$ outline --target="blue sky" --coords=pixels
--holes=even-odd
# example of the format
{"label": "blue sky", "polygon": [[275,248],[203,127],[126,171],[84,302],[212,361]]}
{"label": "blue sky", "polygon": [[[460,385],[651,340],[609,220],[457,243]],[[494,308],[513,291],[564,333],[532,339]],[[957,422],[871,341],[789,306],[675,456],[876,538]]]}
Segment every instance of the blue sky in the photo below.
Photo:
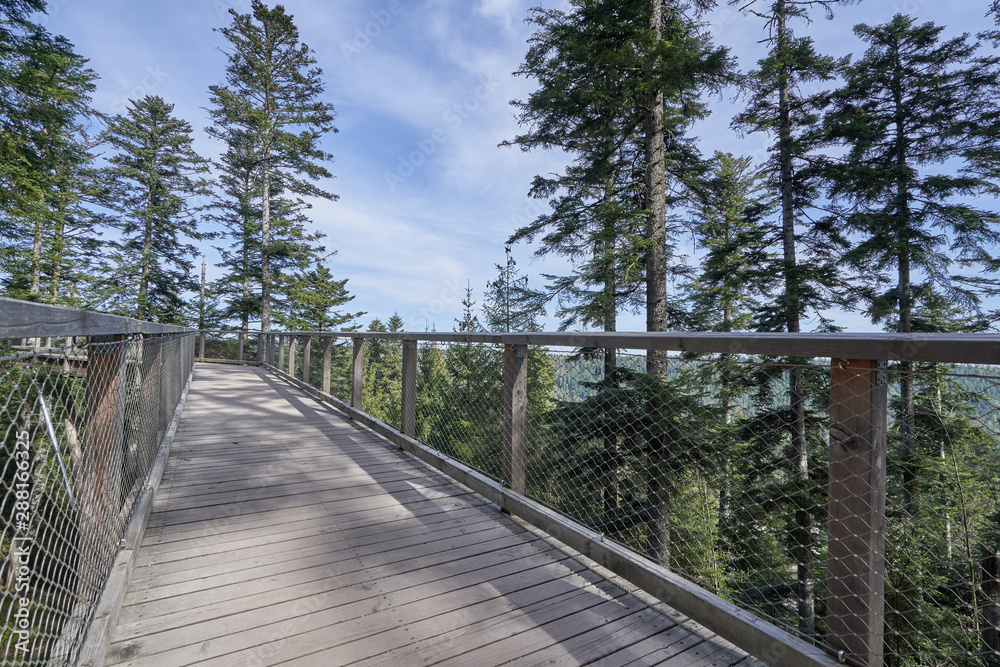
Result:
{"label": "blue sky", "polygon": [[[327,234],[326,247],[338,252],[329,262],[336,277],[349,278],[348,289],[356,296],[350,307],[384,319],[398,311],[410,330],[450,330],[459,316],[466,283],[471,284],[477,302],[504,257],[504,242],[513,230],[537,216],[541,205],[526,196],[533,175],[561,169],[561,155],[496,147],[519,132],[509,101],[530,95],[533,83],[512,75],[524,56],[532,27],[523,23],[531,6],[561,7],[561,0],[287,0],[284,4],[325,72],[327,99],[336,106],[338,133],[327,138],[324,146],[335,155],[329,189],[340,196],[339,202],[318,202],[311,212],[316,228]],[[155,93],[176,106],[175,113],[196,129],[196,150],[214,159],[222,147],[206,136],[208,86],[224,81],[224,39],[211,29],[229,25],[229,8],[248,13],[251,0],[49,0],[48,16],[43,19],[50,31],[66,36],[100,76],[93,102],[100,111],[122,113],[129,99]],[[864,50],[851,31],[856,22],[881,23],[900,12],[948,26],[946,36],[988,28],[987,0],[942,3],[929,0],[867,1],[840,9],[832,22],[818,16],[810,29],[820,52],[838,56]],[[739,137],[728,126],[739,102],[731,91],[710,101],[714,114],[696,128],[704,153],[721,150],[763,158],[768,140],[761,136]],[[707,18],[716,41],[729,46],[745,71],[762,55],[760,20],[724,6]],[[533,259],[531,246],[518,245],[513,254],[534,285],[541,286],[540,272],[559,273],[566,267],[560,258]],[[862,316],[843,315],[837,321],[855,331],[873,329]],[[620,330],[643,330],[644,316],[622,315]],[[206,249],[210,264],[216,254]]]}

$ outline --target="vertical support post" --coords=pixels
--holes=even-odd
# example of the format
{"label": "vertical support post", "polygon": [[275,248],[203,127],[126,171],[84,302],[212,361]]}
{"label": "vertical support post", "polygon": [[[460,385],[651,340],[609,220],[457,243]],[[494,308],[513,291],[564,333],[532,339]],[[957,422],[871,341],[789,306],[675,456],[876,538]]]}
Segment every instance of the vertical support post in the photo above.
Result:
{"label": "vertical support post", "polygon": [[332,337],[325,337],[323,344],[322,371],[321,380],[321,390],[325,393],[329,394],[331,389],[331,361],[332,347],[334,340]]}
{"label": "vertical support post", "polygon": [[293,335],[289,337],[288,366],[287,373],[294,378],[295,376],[295,358],[296,336]]}
{"label": "vertical support post", "polygon": [[828,643],[845,653],[846,659],[852,664],[868,667],[880,667],[883,663],[885,559],[884,554],[885,522],[887,409],[887,385],[884,361],[833,359],[831,363],[830,451],[827,598]]}
{"label": "vertical support post", "polygon": [[115,551],[107,542],[118,533],[116,523],[120,507],[123,469],[122,450],[124,435],[125,364],[127,347],[124,334],[111,336],[94,336],[89,338],[89,352],[85,395],[86,417],[82,463],[77,496],[80,503],[80,572],[102,572],[113,557]]}
{"label": "vertical support post", "polygon": [[258,362],[266,360],[266,335],[262,333],[258,333],[256,336],[256,351],[254,360]]}
{"label": "vertical support post", "polygon": [[403,340],[401,424],[401,429],[404,434],[413,437],[416,433],[416,390],[418,345],[416,340]]}
{"label": "vertical support post", "polygon": [[503,422],[502,479],[503,483],[517,493],[524,493],[526,486],[525,452],[527,397],[527,345],[504,344],[503,376]]}
{"label": "vertical support post", "polygon": [[199,331],[199,358],[203,360],[205,356],[205,340],[206,334],[204,330]]}
{"label": "vertical support post", "polygon": [[284,335],[278,337],[278,351],[277,366],[280,371],[284,366],[285,352],[285,348]]}
{"label": "vertical support post", "polygon": [[238,346],[237,361],[243,362],[244,358],[244,350],[245,332],[240,331],[238,335]]}
{"label": "vertical support post", "polygon": [[352,376],[352,382],[351,403],[352,407],[360,410],[362,408],[364,375],[364,345],[365,339],[359,337],[353,339]]}
{"label": "vertical support post", "polygon": [[306,384],[310,384],[311,358],[312,336],[305,336],[303,348],[303,358],[302,379]]}

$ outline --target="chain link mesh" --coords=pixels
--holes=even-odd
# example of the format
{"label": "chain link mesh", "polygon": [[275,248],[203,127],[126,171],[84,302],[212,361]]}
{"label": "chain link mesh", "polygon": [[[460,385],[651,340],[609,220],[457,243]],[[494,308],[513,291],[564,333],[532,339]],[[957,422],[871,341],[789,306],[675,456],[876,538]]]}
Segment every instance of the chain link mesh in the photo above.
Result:
{"label": "chain link mesh", "polygon": [[0,340],[0,515],[0,573],[3,665],[73,665],[124,536],[134,505],[146,482],[160,444],[193,366],[196,337],[193,333],[155,336],[128,335],[84,338]]}
{"label": "chain link mesh", "polygon": [[[831,442],[845,437],[847,451],[882,428],[886,439],[885,489],[871,488],[867,478],[847,489],[844,504],[853,514],[838,519],[850,532],[839,546],[859,549],[885,541],[884,665],[1000,666],[1000,590],[997,570],[1000,548],[1000,368],[894,363],[861,383],[846,383],[837,399],[841,412],[870,404],[878,385],[884,385],[884,418],[831,426],[831,370],[829,360],[785,361],[734,355],[660,358],[658,372],[650,374],[648,355],[600,350],[565,351],[528,347],[526,470],[527,495],[782,627],[837,654],[829,640],[831,615],[829,581],[840,582],[829,554]],[[503,346],[474,343],[421,343],[417,360],[417,439],[503,483]],[[401,343],[366,340],[365,411],[399,428]],[[885,528],[871,525],[872,512],[885,502]]]}

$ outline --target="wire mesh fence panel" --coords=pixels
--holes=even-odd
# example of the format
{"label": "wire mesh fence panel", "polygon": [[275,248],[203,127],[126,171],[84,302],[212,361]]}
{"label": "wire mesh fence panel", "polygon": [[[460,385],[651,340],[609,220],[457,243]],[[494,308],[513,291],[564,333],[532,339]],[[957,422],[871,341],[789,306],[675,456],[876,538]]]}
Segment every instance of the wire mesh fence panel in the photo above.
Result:
{"label": "wire mesh fence panel", "polygon": [[[596,349],[565,351],[527,345],[520,362],[511,344],[421,342],[417,354],[416,438],[507,485],[504,449],[516,441],[511,392],[523,391],[525,493],[530,497],[832,653],[861,664],[1000,667],[1000,368],[835,360],[787,361],[736,354],[653,357],[644,353]],[[365,342],[363,410],[398,429],[400,423],[402,342],[370,338]],[[522,385],[512,386],[511,367],[523,363],[527,376]]]}
{"label": "wire mesh fence panel", "polygon": [[503,481],[503,470],[501,444],[503,439],[501,418],[503,362],[503,346],[474,343],[421,345],[418,356],[417,395],[417,439],[444,453],[457,459],[499,481]]}
{"label": "wire mesh fence panel", "polygon": [[[242,336],[239,331],[206,331],[200,333],[197,341],[198,349],[196,353],[198,357],[210,360],[235,361],[260,361],[263,357],[263,349],[258,352],[260,341],[256,332],[244,332]],[[204,347],[202,355],[202,336]]]}
{"label": "wire mesh fence panel", "polygon": [[401,427],[402,367],[402,342],[393,340],[371,339],[366,341],[364,348],[364,377],[361,409],[381,421],[397,429]]}
{"label": "wire mesh fence panel", "polygon": [[194,334],[155,336],[124,335],[46,341],[38,352],[22,353],[17,341],[0,341],[0,432],[3,438],[0,448],[0,573],[3,665],[73,664],[138,499],[192,367],[195,348]]}

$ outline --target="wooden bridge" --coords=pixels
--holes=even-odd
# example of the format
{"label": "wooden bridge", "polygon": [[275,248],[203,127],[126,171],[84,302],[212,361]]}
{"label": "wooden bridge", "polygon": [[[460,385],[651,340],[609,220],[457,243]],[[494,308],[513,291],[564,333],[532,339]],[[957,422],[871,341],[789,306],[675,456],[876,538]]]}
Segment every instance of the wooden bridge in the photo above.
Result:
{"label": "wooden bridge", "polygon": [[[205,332],[0,298],[0,339],[9,351],[0,370],[11,391],[0,417],[22,429],[4,441],[0,454],[18,462],[18,483],[36,490],[35,521],[1,515],[6,538],[0,570],[31,581],[28,598],[3,593],[5,664],[97,667],[104,665],[440,664],[463,665],[755,665],[833,667],[841,662],[868,667],[884,665],[886,472],[889,377],[886,361],[1000,365],[1000,336],[809,334],[575,334],[271,332],[257,335],[251,361],[243,362],[247,334],[237,332],[229,364],[193,363],[205,354]],[[533,499],[526,491],[527,346],[830,358],[829,461],[826,515],[824,636],[808,642]],[[416,440],[418,349],[420,343],[502,346],[502,392],[492,419],[502,472],[491,477]],[[399,430],[361,411],[366,340],[392,340],[401,352]],[[1000,554],[984,554],[975,641],[982,641],[985,657],[1000,656]],[[332,343],[336,337],[354,339],[347,377],[349,403],[330,396]],[[322,348],[321,381],[311,385],[313,343]],[[961,655],[957,643],[941,655]],[[35,473],[19,472],[26,459]],[[18,499],[9,483],[4,497]]]}
{"label": "wooden bridge", "polygon": [[760,662],[537,530],[502,514],[497,506],[399,450],[385,440],[260,368],[198,364],[108,651],[106,665],[429,665],[754,665]]}

